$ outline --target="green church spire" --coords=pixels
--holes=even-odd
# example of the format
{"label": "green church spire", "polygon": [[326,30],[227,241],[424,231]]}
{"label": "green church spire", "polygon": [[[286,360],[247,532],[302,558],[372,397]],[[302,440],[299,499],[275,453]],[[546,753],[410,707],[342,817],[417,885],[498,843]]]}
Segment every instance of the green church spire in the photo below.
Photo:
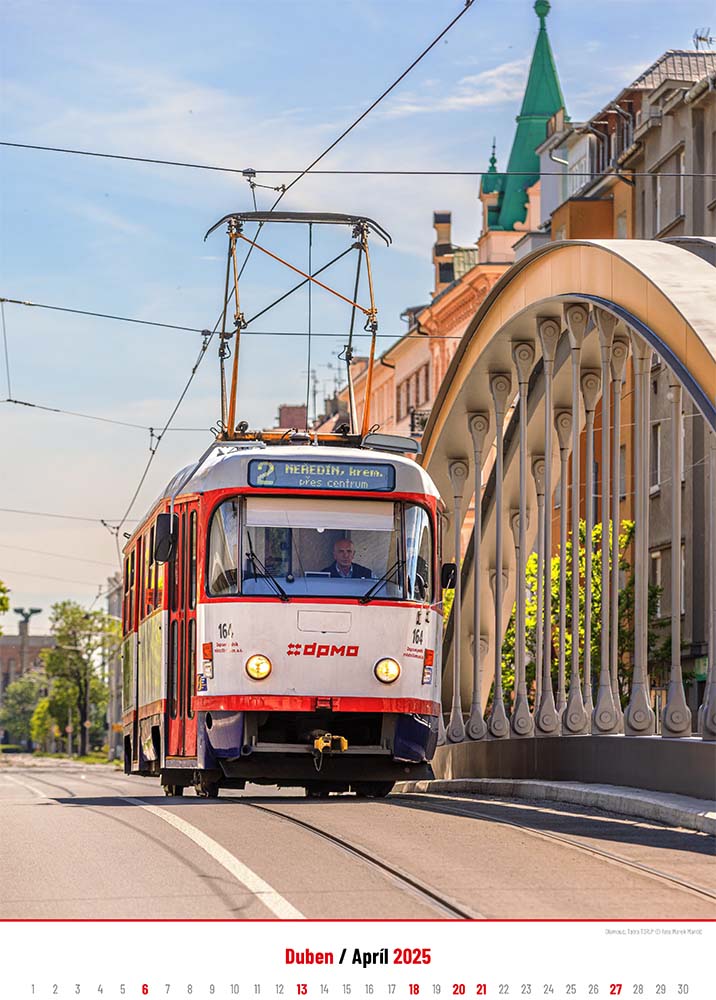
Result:
{"label": "green church spire", "polygon": [[546,125],[551,116],[565,105],[546,28],[546,21],[550,8],[549,0],[535,0],[534,9],[540,21],[540,25],[529,72],[528,80],[520,113],[517,117],[517,127],[508,163],[507,174],[503,179],[498,221],[496,229],[509,230],[526,219],[526,189],[535,183],[539,176],[539,159],[534,149],[546,139]]}
{"label": "green church spire", "polygon": [[482,176],[481,189],[483,194],[493,193],[502,189],[504,179],[503,175],[497,173],[496,166],[497,161],[495,153],[496,147],[496,141],[493,136],[492,152],[489,162],[490,165],[488,171]]}

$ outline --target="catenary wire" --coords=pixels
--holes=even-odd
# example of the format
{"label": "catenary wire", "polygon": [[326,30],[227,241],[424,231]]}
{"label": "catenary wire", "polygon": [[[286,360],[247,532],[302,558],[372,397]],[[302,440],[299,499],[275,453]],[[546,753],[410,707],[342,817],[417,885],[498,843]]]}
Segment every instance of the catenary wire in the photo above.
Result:
{"label": "catenary wire", "polygon": [[[103,518],[75,515],[61,514],[53,512],[41,512],[23,509],[7,508],[0,508],[0,513],[12,513],[21,515],[25,515],[54,518],[65,519],[103,524],[108,522],[117,520],[117,518]],[[139,519],[127,519],[132,521],[132,523],[136,523]]]}
{"label": "catenary wire", "polygon": [[[49,406],[28,401],[11,398],[7,398],[1,402],[58,414],[66,415],[78,418],[147,431],[153,433],[155,427],[100,416],[87,414],[56,407]],[[187,427],[169,429],[174,432],[209,432],[211,428]]]}
{"label": "catenary wire", "polygon": [[[76,314],[122,322],[153,326],[206,335],[208,331],[198,328],[148,321],[124,316],[71,308],[5,297],[0,299],[0,303],[4,303]],[[306,337],[306,331],[275,331],[254,330],[246,332],[247,337]],[[426,333],[402,334],[376,334],[379,339],[403,339],[407,337],[425,339]],[[314,332],[312,337],[320,337],[341,338],[345,337],[345,331],[329,332]],[[452,335],[441,335],[430,338],[434,340],[461,340],[462,336]],[[371,338],[371,333],[356,333],[353,337]],[[276,300],[262,312],[264,312],[276,305],[281,300]],[[259,313],[246,322],[251,323],[263,313]],[[298,289],[298,285],[291,290],[285,296]]]}
{"label": "catenary wire", "polygon": [[[0,141],[0,146],[68,154],[90,157],[202,170],[241,175],[246,175],[245,169],[183,161],[177,161],[130,155],[106,153],[97,151],[6,141]],[[400,169],[319,169],[310,171],[316,176],[369,176],[404,177],[408,176],[427,177],[482,177],[488,175],[489,170],[404,168]],[[252,168],[251,173],[281,176],[300,174],[299,169],[279,168]],[[714,173],[693,171],[689,172],[659,171],[659,177],[716,177]],[[596,180],[611,176],[618,178],[620,174],[610,172],[597,174],[589,171],[570,172],[570,177],[584,177]],[[534,177],[535,171],[498,171],[496,175],[502,177]],[[632,171],[627,168],[628,177],[654,177],[653,171]],[[540,177],[549,176],[565,176],[565,171],[538,171]]]}
{"label": "catenary wire", "polygon": [[114,568],[114,563],[107,562],[80,557],[73,555],[51,552],[13,545],[2,542],[0,542],[0,548],[41,555],[48,557],[58,558],[108,567]]}
{"label": "catenary wire", "polygon": [[6,576],[11,574],[29,576],[42,579],[91,586],[94,588],[98,587],[97,581],[90,581],[65,578],[41,573],[37,573],[21,570],[17,570],[13,568],[3,567],[3,572]]}

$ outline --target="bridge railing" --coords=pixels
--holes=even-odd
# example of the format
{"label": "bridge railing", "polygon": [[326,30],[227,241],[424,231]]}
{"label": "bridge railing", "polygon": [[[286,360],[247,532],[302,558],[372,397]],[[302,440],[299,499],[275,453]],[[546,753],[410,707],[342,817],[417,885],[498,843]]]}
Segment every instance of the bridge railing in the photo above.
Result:
{"label": "bridge railing", "polygon": [[[440,738],[446,743],[532,737],[628,735],[716,740],[716,393],[704,388],[716,383],[716,353],[708,344],[699,357],[708,370],[694,370],[657,327],[619,300],[592,293],[589,277],[573,283],[570,292],[509,307],[510,280],[507,276],[465,337],[473,343],[458,355],[448,376],[454,383],[437,403],[426,432],[428,469],[440,480],[450,511],[452,549],[461,565],[444,650],[444,704],[450,712]],[[699,706],[692,714],[686,696],[682,666],[682,609],[684,600],[682,483],[683,455],[682,408],[685,397],[693,401],[696,420],[704,421],[708,495],[696,544],[707,549],[702,586],[708,611],[708,668]],[[651,373],[655,350],[669,373],[670,439],[666,472],[659,489],[670,494],[671,535],[668,594],[660,595],[651,574],[649,535],[651,479]],[[661,595],[669,608],[662,644],[670,652],[663,704],[654,705],[650,637],[655,602]],[[463,553],[462,525],[470,498],[478,498],[470,543]],[[623,484],[623,448],[632,460],[633,482]],[[675,263],[688,269],[690,255],[681,249]],[[505,322],[493,322],[502,295]],[[698,260],[697,287],[709,277]],[[509,628],[512,645],[506,665],[505,640]],[[510,698],[503,690],[509,672]]]}

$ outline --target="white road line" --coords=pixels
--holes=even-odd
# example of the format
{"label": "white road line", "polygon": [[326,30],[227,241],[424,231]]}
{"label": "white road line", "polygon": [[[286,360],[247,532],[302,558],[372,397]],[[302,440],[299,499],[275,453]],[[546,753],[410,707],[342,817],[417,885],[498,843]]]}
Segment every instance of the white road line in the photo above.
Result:
{"label": "white road line", "polygon": [[216,841],[189,823],[163,808],[149,805],[136,798],[125,796],[126,800],[146,810],[171,825],[206,852],[254,895],[276,916],[282,919],[305,919],[305,916],[251,869],[245,865]]}
{"label": "white road line", "polygon": [[7,780],[23,787],[27,789],[37,796],[44,799],[49,798],[45,793],[26,783],[16,778],[9,775],[3,775]]}

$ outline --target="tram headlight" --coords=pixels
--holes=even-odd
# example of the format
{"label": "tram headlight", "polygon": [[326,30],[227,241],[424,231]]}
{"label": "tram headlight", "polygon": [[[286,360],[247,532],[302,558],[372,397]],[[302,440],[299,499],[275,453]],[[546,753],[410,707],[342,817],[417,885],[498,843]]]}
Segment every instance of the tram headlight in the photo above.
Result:
{"label": "tram headlight", "polygon": [[400,664],[394,659],[390,658],[382,658],[375,664],[374,671],[376,678],[386,684],[392,683],[397,680],[400,674],[401,670]]}
{"label": "tram headlight", "polygon": [[247,673],[252,679],[261,680],[265,679],[271,673],[272,667],[271,661],[268,657],[261,654],[253,654],[247,661],[245,667]]}

